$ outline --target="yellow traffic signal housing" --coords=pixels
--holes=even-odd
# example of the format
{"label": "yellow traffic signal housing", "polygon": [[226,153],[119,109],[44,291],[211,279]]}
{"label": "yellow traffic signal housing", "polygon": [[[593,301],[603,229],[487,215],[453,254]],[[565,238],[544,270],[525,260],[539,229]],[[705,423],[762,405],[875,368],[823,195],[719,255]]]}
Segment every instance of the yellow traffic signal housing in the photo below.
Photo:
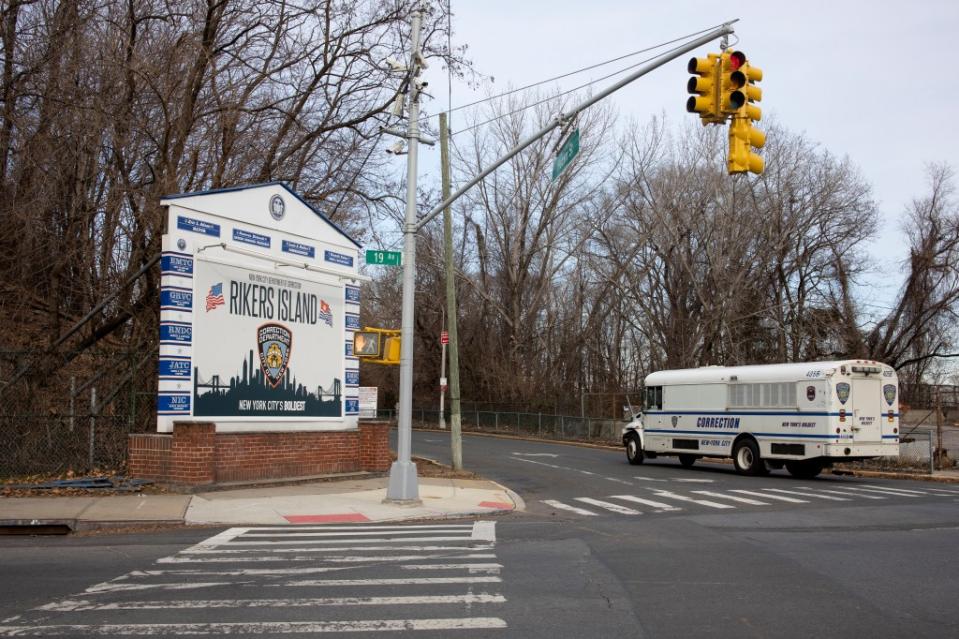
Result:
{"label": "yellow traffic signal housing", "polygon": [[706,58],[693,58],[689,60],[687,67],[689,72],[695,76],[688,79],[687,90],[692,95],[688,98],[686,106],[688,112],[699,114],[703,125],[714,123],[725,123],[725,117],[719,110],[719,85],[720,55],[709,53]]}
{"label": "yellow traffic signal housing", "polygon": [[396,365],[400,363],[401,339],[399,330],[366,327],[361,331],[354,332],[353,347],[353,355],[363,361],[379,364]]}
{"label": "yellow traffic signal housing", "polygon": [[752,148],[763,148],[765,141],[765,134],[753,127],[749,118],[745,117],[734,116],[730,122],[729,137],[729,149],[727,165],[729,174],[749,172],[760,174],[764,171],[764,161],[762,157],[752,152]]}
{"label": "yellow traffic signal housing", "polygon": [[764,159],[752,150],[762,148],[765,143],[765,134],[754,127],[753,123],[761,120],[761,110],[755,103],[762,99],[762,90],[754,84],[762,80],[763,74],[760,68],[748,64],[745,54],[739,50],[722,54],[721,92],[720,105],[721,111],[730,115],[729,148],[727,167],[729,174],[749,172],[760,174],[764,171]]}

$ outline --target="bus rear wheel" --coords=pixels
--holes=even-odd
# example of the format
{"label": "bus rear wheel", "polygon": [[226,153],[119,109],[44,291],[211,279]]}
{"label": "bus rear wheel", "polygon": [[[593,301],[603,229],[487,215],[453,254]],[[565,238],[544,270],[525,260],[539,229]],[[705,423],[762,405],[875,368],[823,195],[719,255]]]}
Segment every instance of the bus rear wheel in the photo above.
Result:
{"label": "bus rear wheel", "polygon": [[634,434],[628,437],[626,444],[627,459],[631,465],[639,465],[643,463],[643,452],[640,445],[639,437]]}
{"label": "bus rear wheel", "polygon": [[742,439],[734,446],[733,457],[734,465],[736,469],[740,474],[749,475],[761,475],[768,472],[764,462],[760,456],[758,445],[751,439]]}
{"label": "bus rear wheel", "polygon": [[697,459],[696,455],[686,454],[679,454],[678,456],[680,464],[684,467],[688,468],[693,466]]}
{"label": "bus rear wheel", "polygon": [[788,472],[794,477],[802,479],[810,479],[815,477],[821,473],[823,469],[823,463],[817,460],[803,460],[801,461],[794,461],[786,462],[785,466]]}

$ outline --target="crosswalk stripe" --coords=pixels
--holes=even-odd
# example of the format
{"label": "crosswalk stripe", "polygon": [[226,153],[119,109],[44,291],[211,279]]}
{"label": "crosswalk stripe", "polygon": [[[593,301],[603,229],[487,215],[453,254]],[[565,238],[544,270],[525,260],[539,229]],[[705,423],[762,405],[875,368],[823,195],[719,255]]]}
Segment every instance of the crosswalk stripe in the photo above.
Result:
{"label": "crosswalk stripe", "polygon": [[664,479],[652,478],[648,477],[638,476],[633,477],[638,480],[644,481],[657,482],[665,482],[668,480]]}
{"label": "crosswalk stripe", "polygon": [[326,606],[354,606],[464,604],[505,603],[507,598],[500,594],[478,593],[469,593],[460,595],[389,596],[277,599],[170,600],[122,601],[100,603],[90,600],[67,600],[39,606],[36,610],[52,612],[127,610],[199,609],[248,608],[280,608]]}
{"label": "crosswalk stripe", "polygon": [[846,486],[844,489],[859,492],[878,493],[887,496],[895,496],[913,498],[918,498],[922,495],[909,493],[897,493],[872,487],[858,487]]}
{"label": "crosswalk stripe", "polygon": [[[296,528],[284,533],[269,533],[249,532],[242,535],[241,539],[268,537],[300,538],[307,537],[347,537],[384,535],[388,536],[423,535],[424,531],[420,530],[406,531],[386,531],[378,530],[368,531],[346,532],[335,531],[311,532]],[[469,538],[470,529],[440,529],[427,531],[431,534],[450,534],[463,533],[463,538]]]}
{"label": "crosswalk stripe", "polygon": [[434,577],[412,578],[387,578],[323,580],[312,579],[306,580],[295,580],[278,583],[263,584],[263,587],[349,587],[409,585],[458,584],[485,583],[501,583],[502,579],[497,576],[475,576],[471,577]]}
{"label": "crosswalk stripe", "polygon": [[[439,545],[391,545],[387,546],[340,546],[280,547],[264,548],[260,547],[238,548],[186,549],[179,554],[194,555],[239,555],[256,553],[261,554],[265,552],[272,553],[331,553],[361,551],[416,551],[463,550],[465,546]],[[474,550],[485,550],[493,548],[490,544],[480,545],[470,542],[469,549]],[[467,537],[466,541],[470,541]]]}
{"label": "crosswalk stripe", "polygon": [[758,500],[719,493],[711,491],[700,490],[698,491],[693,491],[694,493],[717,498],[730,500],[753,505],[769,505],[768,502],[763,502]]}
{"label": "crosswalk stripe", "polygon": [[927,495],[929,494],[922,490],[903,489],[899,488],[876,485],[868,486],[870,489],[883,491],[895,494],[906,493],[904,494]]}
{"label": "crosswalk stripe", "polygon": [[486,553],[472,553],[464,555],[432,554],[412,555],[362,555],[342,557],[321,557],[305,555],[279,556],[273,555],[197,557],[193,556],[182,557],[176,556],[165,557],[157,560],[157,564],[215,563],[227,563],[244,562],[248,563],[269,562],[305,562],[350,563],[376,563],[410,561],[425,559],[484,559],[495,558],[496,554]]}
{"label": "crosswalk stripe", "polygon": [[377,525],[364,526],[354,525],[333,525],[311,526],[306,525],[286,526],[259,526],[240,529],[244,535],[246,531],[255,532],[277,532],[284,533],[307,531],[362,531],[377,530],[382,531],[393,530],[404,531],[409,530],[462,529],[472,530],[475,524],[444,524],[422,525]]}
{"label": "crosswalk stripe", "polygon": [[697,499],[692,497],[658,489],[651,489],[658,496],[665,498],[694,503],[717,509],[733,509],[735,506],[720,503],[708,500]]}
{"label": "crosswalk stripe", "polygon": [[566,504],[562,502],[554,500],[542,500],[542,503],[546,504],[554,508],[567,511],[586,516],[596,516],[597,514],[591,511]]}
{"label": "crosswalk stripe", "polygon": [[274,540],[240,541],[236,540],[229,542],[230,547],[239,546],[273,546],[301,544],[307,543],[312,544],[337,544],[347,542],[354,544],[368,544],[398,542],[403,543],[407,543],[411,541],[470,541],[470,536],[434,536],[430,537],[420,537],[413,539],[409,538],[393,539],[387,538],[351,539],[314,539],[308,540],[300,539],[285,541],[287,540]]}
{"label": "crosswalk stripe", "polygon": [[678,478],[674,480],[678,482],[695,483],[713,483],[716,481],[712,479],[696,478]]}
{"label": "crosswalk stripe", "polygon": [[[348,570],[355,570],[361,566],[354,565],[339,565],[333,566],[298,568],[241,568],[221,570],[195,569],[147,570],[131,571],[127,576],[138,578],[164,576],[269,576],[318,574]],[[471,570],[488,570],[493,568],[500,569],[502,564],[488,563],[452,563],[448,564],[405,564],[397,566],[400,570],[419,570],[423,569],[438,570],[458,569]],[[373,565],[380,563],[380,559],[372,559],[368,562]]]}
{"label": "crosswalk stripe", "polygon": [[577,497],[576,500],[585,503],[599,507],[619,514],[630,515],[636,515],[641,514],[640,511],[610,502],[586,497]]}
{"label": "crosswalk stripe", "polygon": [[925,490],[937,493],[941,493],[954,495],[959,494],[959,491],[955,490],[951,490],[932,488],[925,488]]}
{"label": "crosswalk stripe", "polygon": [[803,490],[817,490],[821,492],[849,497],[854,497],[877,500],[882,500],[887,498],[885,496],[873,495],[851,492],[844,490],[837,490],[814,487],[800,486],[799,488]]}
{"label": "crosswalk stripe", "polygon": [[335,632],[410,631],[434,631],[507,628],[506,621],[495,617],[467,617],[446,619],[401,619],[342,621],[249,622],[158,624],[49,625],[21,626],[0,626],[0,636],[22,636],[26,630],[32,636],[115,636],[119,635],[138,636],[188,635],[281,634],[309,634]]}
{"label": "crosswalk stripe", "polygon": [[806,492],[791,490],[772,488],[764,488],[763,491],[771,491],[775,492],[802,496],[835,501],[849,501],[850,499],[846,498],[823,495],[815,493]]}
{"label": "crosswalk stripe", "polygon": [[659,510],[668,511],[681,511],[683,508],[670,504],[641,498],[630,495],[611,495],[610,498],[623,500],[637,503],[649,506]]}
{"label": "crosswalk stripe", "polygon": [[809,503],[808,501],[794,498],[776,495],[772,495],[755,491],[736,489],[729,491],[732,492],[756,496],[781,501],[792,503]]}

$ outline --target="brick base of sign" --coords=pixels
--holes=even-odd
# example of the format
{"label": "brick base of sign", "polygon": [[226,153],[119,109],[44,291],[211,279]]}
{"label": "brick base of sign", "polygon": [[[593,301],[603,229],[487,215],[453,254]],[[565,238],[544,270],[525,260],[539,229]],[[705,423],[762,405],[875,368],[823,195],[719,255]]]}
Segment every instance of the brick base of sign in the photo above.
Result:
{"label": "brick base of sign", "polygon": [[131,434],[128,443],[128,476],[184,486],[198,486],[229,482],[283,479],[362,471],[383,472],[390,469],[389,422],[360,422],[358,430],[329,432],[299,432],[216,433],[214,423],[174,423],[173,434]]}

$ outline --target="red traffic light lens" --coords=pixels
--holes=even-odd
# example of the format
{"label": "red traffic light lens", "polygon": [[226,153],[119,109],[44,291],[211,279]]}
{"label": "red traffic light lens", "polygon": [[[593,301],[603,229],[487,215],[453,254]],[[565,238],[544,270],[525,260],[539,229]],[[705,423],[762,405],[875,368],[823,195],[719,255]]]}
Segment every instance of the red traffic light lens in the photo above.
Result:
{"label": "red traffic light lens", "polygon": [[730,64],[731,70],[735,71],[742,67],[746,61],[746,57],[744,53],[740,51],[734,51],[730,56]]}

